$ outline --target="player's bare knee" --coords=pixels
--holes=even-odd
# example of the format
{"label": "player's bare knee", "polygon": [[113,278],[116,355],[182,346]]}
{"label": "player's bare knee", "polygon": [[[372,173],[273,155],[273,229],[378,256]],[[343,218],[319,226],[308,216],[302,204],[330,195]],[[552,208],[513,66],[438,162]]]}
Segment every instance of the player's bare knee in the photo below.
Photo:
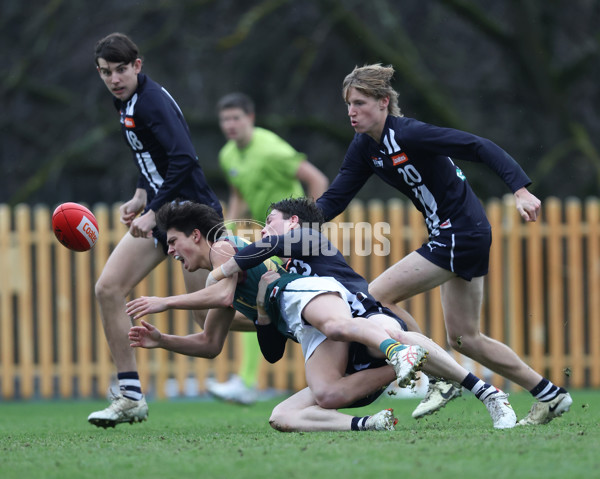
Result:
{"label": "player's bare knee", "polygon": [[95,294],[96,298],[100,301],[104,300],[105,298],[109,298],[111,294],[111,285],[109,284],[101,278],[95,283]]}
{"label": "player's bare knee", "polygon": [[348,331],[349,325],[348,321],[338,317],[334,316],[329,318],[324,322],[322,327],[320,328],[322,333],[329,339],[335,341],[344,341],[348,339]]}
{"label": "player's bare knee", "polygon": [[123,303],[123,307],[126,299],[126,294],[117,287],[107,282],[102,282],[104,281],[100,280],[96,283],[95,290],[95,295],[100,304],[108,304]]}
{"label": "player's bare knee", "polygon": [[294,431],[288,421],[288,416],[277,405],[273,410],[269,419],[269,423],[272,428],[278,431],[283,432],[287,432]]}

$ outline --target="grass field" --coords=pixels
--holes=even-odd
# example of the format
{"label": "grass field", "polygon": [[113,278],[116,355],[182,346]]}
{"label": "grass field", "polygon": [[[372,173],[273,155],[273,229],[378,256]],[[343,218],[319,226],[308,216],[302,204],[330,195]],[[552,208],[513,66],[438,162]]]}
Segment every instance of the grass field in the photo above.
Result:
{"label": "grass field", "polygon": [[[485,407],[469,393],[451,403],[437,414],[417,422],[409,416],[419,399],[381,399],[370,407],[351,411],[361,416],[391,406],[400,420],[395,432],[280,433],[269,428],[268,416],[276,400],[245,407],[211,401],[170,400],[150,402],[150,420],[141,424],[125,424],[106,430],[93,427],[85,421],[89,412],[104,407],[106,402],[97,401],[0,402],[0,479],[59,478],[229,478],[287,478],[333,479],[391,477],[446,478],[600,478],[600,391],[572,391],[574,403],[570,412],[547,425],[499,431],[493,429]],[[521,393],[510,398],[519,419],[526,414],[532,401],[530,395]]]}

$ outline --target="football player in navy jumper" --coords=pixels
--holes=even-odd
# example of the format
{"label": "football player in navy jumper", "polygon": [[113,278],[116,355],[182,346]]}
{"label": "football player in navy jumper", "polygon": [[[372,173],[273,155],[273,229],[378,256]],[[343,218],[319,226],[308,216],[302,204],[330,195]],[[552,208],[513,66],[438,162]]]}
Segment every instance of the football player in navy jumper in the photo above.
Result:
{"label": "football player in navy jumper", "polygon": [[[398,104],[398,93],[390,86],[394,71],[392,67],[375,64],[356,68],[344,79],[342,94],[347,105],[350,122],[356,133],[337,176],[328,190],[317,202],[328,221],[345,209],[371,175],[375,175],[407,196],[424,216],[429,235],[428,241],[384,272],[370,284],[369,291],[383,304],[393,309],[396,303],[437,286],[441,286],[441,295],[448,340],[452,347],[497,373],[525,388],[537,399],[528,415],[519,424],[543,424],[569,410],[572,400],[568,392],[552,383],[526,365],[510,347],[481,333],[480,324],[484,277],[488,271],[491,228],[482,205],[461,171],[451,158],[484,163],[500,176],[514,194],[517,209],[524,221],[536,221],[542,202],[526,189],[532,182],[513,158],[491,141],[459,130],[438,127],[402,116]],[[441,388],[431,381],[432,388],[412,416],[418,418],[435,411],[456,394],[449,383]],[[413,323],[408,327],[418,331],[418,326]]]}
{"label": "football player in navy jumper", "polygon": [[[131,323],[125,309],[126,299],[131,290],[160,263],[167,257],[166,240],[156,227],[155,212],[165,203],[177,198],[190,200],[209,205],[222,215],[221,206],[216,196],[207,184],[193,145],[188,126],[178,105],[166,90],[141,72],[142,62],[136,44],[127,36],[120,33],[113,33],[97,42],[95,49],[95,61],[100,78],[114,97],[114,104],[118,113],[124,138],[133,155],[133,159],[140,173],[134,196],[120,207],[120,220],[129,229],[112,252],[96,284],[95,291],[99,303],[105,333],[117,371],[120,390],[108,408],[91,413],[87,421],[97,426],[107,427],[126,422],[138,422],[147,419],[148,409],[140,384],[134,351],[129,347],[128,334]],[[205,286],[207,271],[201,270],[195,273],[183,272],[187,289],[195,291]],[[196,311],[196,319],[201,322],[206,312]]]}
{"label": "football player in navy jumper", "polygon": [[[216,234],[223,225],[206,206],[189,203],[164,205],[158,212],[159,225],[167,231],[170,255],[182,262],[188,270],[213,266],[212,278],[227,278],[198,292],[164,298],[142,297],[128,303],[128,313],[135,319],[169,309],[210,308],[203,333],[184,336],[164,335],[147,322],[130,329],[131,347],[160,347],[183,354],[212,358],[221,352],[233,313],[230,304],[256,322],[261,349],[268,360],[273,363],[283,356],[286,338],[299,342],[305,359],[307,387],[276,406],[269,420],[273,428],[284,431],[392,429],[395,419],[391,411],[382,411],[371,417],[353,417],[330,410],[369,404],[398,375],[390,366],[388,374],[383,370],[385,346],[370,350],[361,344],[340,342],[353,334],[347,330],[355,328],[354,337],[362,342],[367,338],[363,327],[358,323],[377,324],[396,340],[409,344],[419,344],[429,351],[430,357],[424,366],[428,371],[459,382],[472,391],[487,407],[495,428],[510,428],[516,425],[516,416],[507,400],[506,394],[468,372],[440,347],[419,333],[407,332],[403,320],[382,307],[367,293],[368,283],[349,266],[341,254],[320,232],[322,214],[313,201],[305,198],[288,198],[272,204],[265,228],[261,232],[263,240],[240,249],[244,242],[232,236],[220,237]],[[271,256],[289,254],[285,272],[280,268],[267,270]],[[407,359],[415,359],[415,355],[406,355]]]}

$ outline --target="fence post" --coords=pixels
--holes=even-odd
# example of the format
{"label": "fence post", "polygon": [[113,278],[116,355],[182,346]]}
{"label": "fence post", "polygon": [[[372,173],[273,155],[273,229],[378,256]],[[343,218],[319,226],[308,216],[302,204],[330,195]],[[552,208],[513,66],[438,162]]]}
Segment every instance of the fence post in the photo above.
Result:
{"label": "fence post", "polygon": [[545,210],[547,214],[547,219],[549,234],[547,247],[548,251],[547,263],[548,267],[548,317],[549,349],[550,379],[558,385],[563,385],[561,381],[565,354],[564,343],[564,269],[562,250],[564,230],[562,223],[562,204],[557,198],[548,198],[546,202]]}
{"label": "fence post", "polygon": [[23,398],[31,398],[34,393],[34,365],[33,300],[31,285],[33,284],[33,260],[31,254],[31,246],[33,242],[33,237],[31,229],[31,208],[26,205],[17,205],[15,212],[15,220],[18,255],[18,267],[11,268],[11,275],[18,277],[17,315],[19,338],[18,342],[19,348],[20,391]]}
{"label": "fence post", "polygon": [[[2,396],[6,399],[12,399],[15,395],[15,387],[16,373],[14,359],[14,329],[12,304],[14,291],[12,279],[12,275],[0,273],[0,372],[2,391]],[[5,272],[11,271],[12,259],[17,253],[13,248],[13,236],[11,230],[11,211],[7,205],[0,205],[0,271]]]}
{"label": "fence post", "polygon": [[37,267],[36,276],[38,332],[38,362],[40,393],[43,398],[51,398],[54,392],[53,385],[54,372],[53,345],[53,306],[52,287],[54,279],[51,258],[52,241],[54,237],[49,228],[51,221],[49,211],[46,207],[38,206],[35,210],[35,236],[37,240],[36,249],[36,261]]}
{"label": "fence post", "polygon": [[544,324],[543,309],[544,293],[543,295],[544,277],[542,262],[543,249],[542,240],[542,217],[533,222],[528,223],[523,227],[527,230],[524,235],[526,243],[525,251],[526,255],[526,269],[521,275],[526,277],[524,282],[527,293],[527,318],[525,322],[528,331],[530,366],[537,371],[543,371],[544,367],[545,329]]}
{"label": "fence post", "polygon": [[588,283],[587,287],[588,309],[589,341],[590,359],[589,364],[591,385],[596,387],[600,386],[600,203],[598,198],[588,198],[586,202],[586,209],[585,222],[587,225],[587,273]]}
{"label": "fence post", "polygon": [[508,331],[504,342],[512,348],[520,357],[524,357],[524,342],[523,338],[524,332],[523,307],[523,286],[522,269],[524,264],[521,245],[520,222],[520,218],[516,210],[514,196],[512,195],[505,195],[504,200],[504,215],[507,247],[506,251],[508,256],[507,265],[508,269],[506,278],[508,282],[506,290],[507,296]]}
{"label": "fence post", "polygon": [[[493,199],[487,205],[487,214],[491,225],[493,241],[490,251],[490,257],[489,272],[486,278],[487,283],[486,288],[487,293],[484,300],[484,310],[487,311],[487,316],[489,327],[489,335],[494,339],[504,342],[506,334],[505,328],[506,320],[506,312],[507,306],[504,293],[507,289],[505,286],[505,278],[507,274],[506,257],[505,228],[503,222],[503,203],[498,199]],[[493,384],[500,384],[505,380],[495,373],[492,377]]]}
{"label": "fence post", "polygon": [[568,321],[566,325],[569,331],[569,361],[572,384],[576,387],[583,387],[585,378],[584,351],[585,347],[583,313],[583,251],[582,242],[583,244],[581,202],[576,198],[569,198],[566,202],[567,228],[567,291],[569,300]]}

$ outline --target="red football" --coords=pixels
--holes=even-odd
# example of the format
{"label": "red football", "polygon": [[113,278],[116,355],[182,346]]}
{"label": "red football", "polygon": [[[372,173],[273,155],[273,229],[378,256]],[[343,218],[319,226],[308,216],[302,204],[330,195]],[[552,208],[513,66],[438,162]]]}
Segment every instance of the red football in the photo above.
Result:
{"label": "red football", "polygon": [[79,204],[70,202],[59,205],[55,210],[52,217],[52,228],[57,239],[66,247],[74,251],[88,251],[94,246],[99,236],[97,220],[90,210]]}

